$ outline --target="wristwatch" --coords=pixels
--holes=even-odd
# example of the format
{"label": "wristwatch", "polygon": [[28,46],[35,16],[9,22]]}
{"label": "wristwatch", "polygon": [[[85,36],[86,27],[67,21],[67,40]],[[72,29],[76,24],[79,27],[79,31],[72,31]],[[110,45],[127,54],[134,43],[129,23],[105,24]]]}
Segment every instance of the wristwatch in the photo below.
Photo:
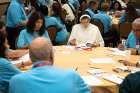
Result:
{"label": "wristwatch", "polygon": [[139,53],[139,49],[136,49],[136,55],[140,54]]}
{"label": "wristwatch", "polygon": [[140,64],[140,61],[137,61],[136,66],[137,68]]}

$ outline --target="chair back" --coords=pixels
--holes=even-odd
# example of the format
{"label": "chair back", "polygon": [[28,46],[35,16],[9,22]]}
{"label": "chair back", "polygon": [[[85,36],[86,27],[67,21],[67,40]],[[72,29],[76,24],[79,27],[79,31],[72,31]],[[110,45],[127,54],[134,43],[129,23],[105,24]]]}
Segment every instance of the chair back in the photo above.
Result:
{"label": "chair back", "polygon": [[90,22],[95,25],[99,28],[99,29],[101,33],[102,37],[104,33],[104,26],[102,22],[98,19],[95,19]]}
{"label": "chair back", "polygon": [[52,26],[54,25],[47,27],[47,29],[50,39],[52,42],[52,44],[55,40],[57,32],[57,30],[56,26]]}
{"label": "chair back", "polygon": [[126,40],[128,36],[132,29],[132,23],[127,23],[129,22],[125,23],[119,24],[120,38],[125,38]]}

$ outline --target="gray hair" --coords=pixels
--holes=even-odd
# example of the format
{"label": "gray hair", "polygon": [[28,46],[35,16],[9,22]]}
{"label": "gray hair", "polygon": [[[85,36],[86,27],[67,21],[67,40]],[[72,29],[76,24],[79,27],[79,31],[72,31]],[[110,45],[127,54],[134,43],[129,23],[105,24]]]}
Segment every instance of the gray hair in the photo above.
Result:
{"label": "gray hair", "polygon": [[134,24],[140,24],[140,18],[138,18],[134,20],[133,23]]}
{"label": "gray hair", "polygon": [[47,39],[43,37],[38,37],[40,38],[35,38],[37,39],[33,40],[29,48],[29,54],[32,62],[44,61],[48,61],[52,63],[53,65],[53,59],[54,55],[53,54],[53,50],[51,42]]}

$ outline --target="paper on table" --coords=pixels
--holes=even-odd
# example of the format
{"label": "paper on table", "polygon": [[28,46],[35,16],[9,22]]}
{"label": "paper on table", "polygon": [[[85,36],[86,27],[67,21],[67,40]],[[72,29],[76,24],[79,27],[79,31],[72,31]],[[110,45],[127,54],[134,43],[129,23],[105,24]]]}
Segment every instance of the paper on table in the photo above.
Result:
{"label": "paper on table", "polygon": [[70,45],[65,45],[67,46],[63,46],[63,48],[70,49],[72,49],[73,51],[74,47]]}
{"label": "paper on table", "polygon": [[68,55],[72,53],[69,51],[62,51],[62,54],[65,54]]}
{"label": "paper on table", "polygon": [[19,60],[23,60],[21,61],[26,62],[30,60],[29,53],[26,54],[19,58]]}
{"label": "paper on table", "polygon": [[89,69],[88,72],[89,73],[95,76],[100,77],[105,74],[108,73],[101,69]]}
{"label": "paper on table", "polygon": [[124,78],[122,78],[113,74],[108,74],[107,76],[107,74],[103,76],[104,79],[112,82],[117,84],[121,84],[122,83]]}
{"label": "paper on table", "polygon": [[95,77],[90,75],[91,76],[82,76],[82,77],[86,84],[88,84],[90,86],[95,86],[103,84],[103,82],[99,79]]}
{"label": "paper on table", "polygon": [[24,55],[18,59],[10,62],[12,62],[12,64],[16,64],[24,62],[30,61],[29,53],[28,53]]}
{"label": "paper on table", "polygon": [[119,48],[111,48],[110,50],[113,52],[110,54],[121,56],[127,56],[127,51],[123,51],[118,49]]}
{"label": "paper on table", "polygon": [[90,58],[90,59],[92,62],[93,63],[117,63],[111,58]]}
{"label": "paper on table", "polygon": [[22,60],[15,60],[10,62],[12,62],[12,64],[16,65],[14,64],[22,63]]}

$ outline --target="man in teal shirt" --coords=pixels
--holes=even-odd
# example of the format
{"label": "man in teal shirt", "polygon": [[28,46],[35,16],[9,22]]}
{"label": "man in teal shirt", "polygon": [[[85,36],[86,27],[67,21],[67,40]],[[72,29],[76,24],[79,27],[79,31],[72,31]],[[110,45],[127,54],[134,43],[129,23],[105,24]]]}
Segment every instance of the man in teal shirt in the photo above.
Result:
{"label": "man in teal shirt", "polygon": [[9,93],[91,93],[90,89],[89,88],[84,82],[81,78],[75,71],[71,70],[65,70],[67,71],[52,66],[53,64],[54,59],[53,54],[53,49],[51,44],[48,40],[43,37],[39,37],[41,38],[34,39],[29,48],[29,53],[31,60],[33,63],[33,68],[30,70],[24,73],[17,75],[12,78],[10,82],[10,86]]}
{"label": "man in teal shirt", "polygon": [[126,47],[129,48],[139,48],[135,46],[138,45],[140,49],[140,18],[138,18],[136,19],[135,20],[132,24],[132,30],[129,35],[126,42]]}

